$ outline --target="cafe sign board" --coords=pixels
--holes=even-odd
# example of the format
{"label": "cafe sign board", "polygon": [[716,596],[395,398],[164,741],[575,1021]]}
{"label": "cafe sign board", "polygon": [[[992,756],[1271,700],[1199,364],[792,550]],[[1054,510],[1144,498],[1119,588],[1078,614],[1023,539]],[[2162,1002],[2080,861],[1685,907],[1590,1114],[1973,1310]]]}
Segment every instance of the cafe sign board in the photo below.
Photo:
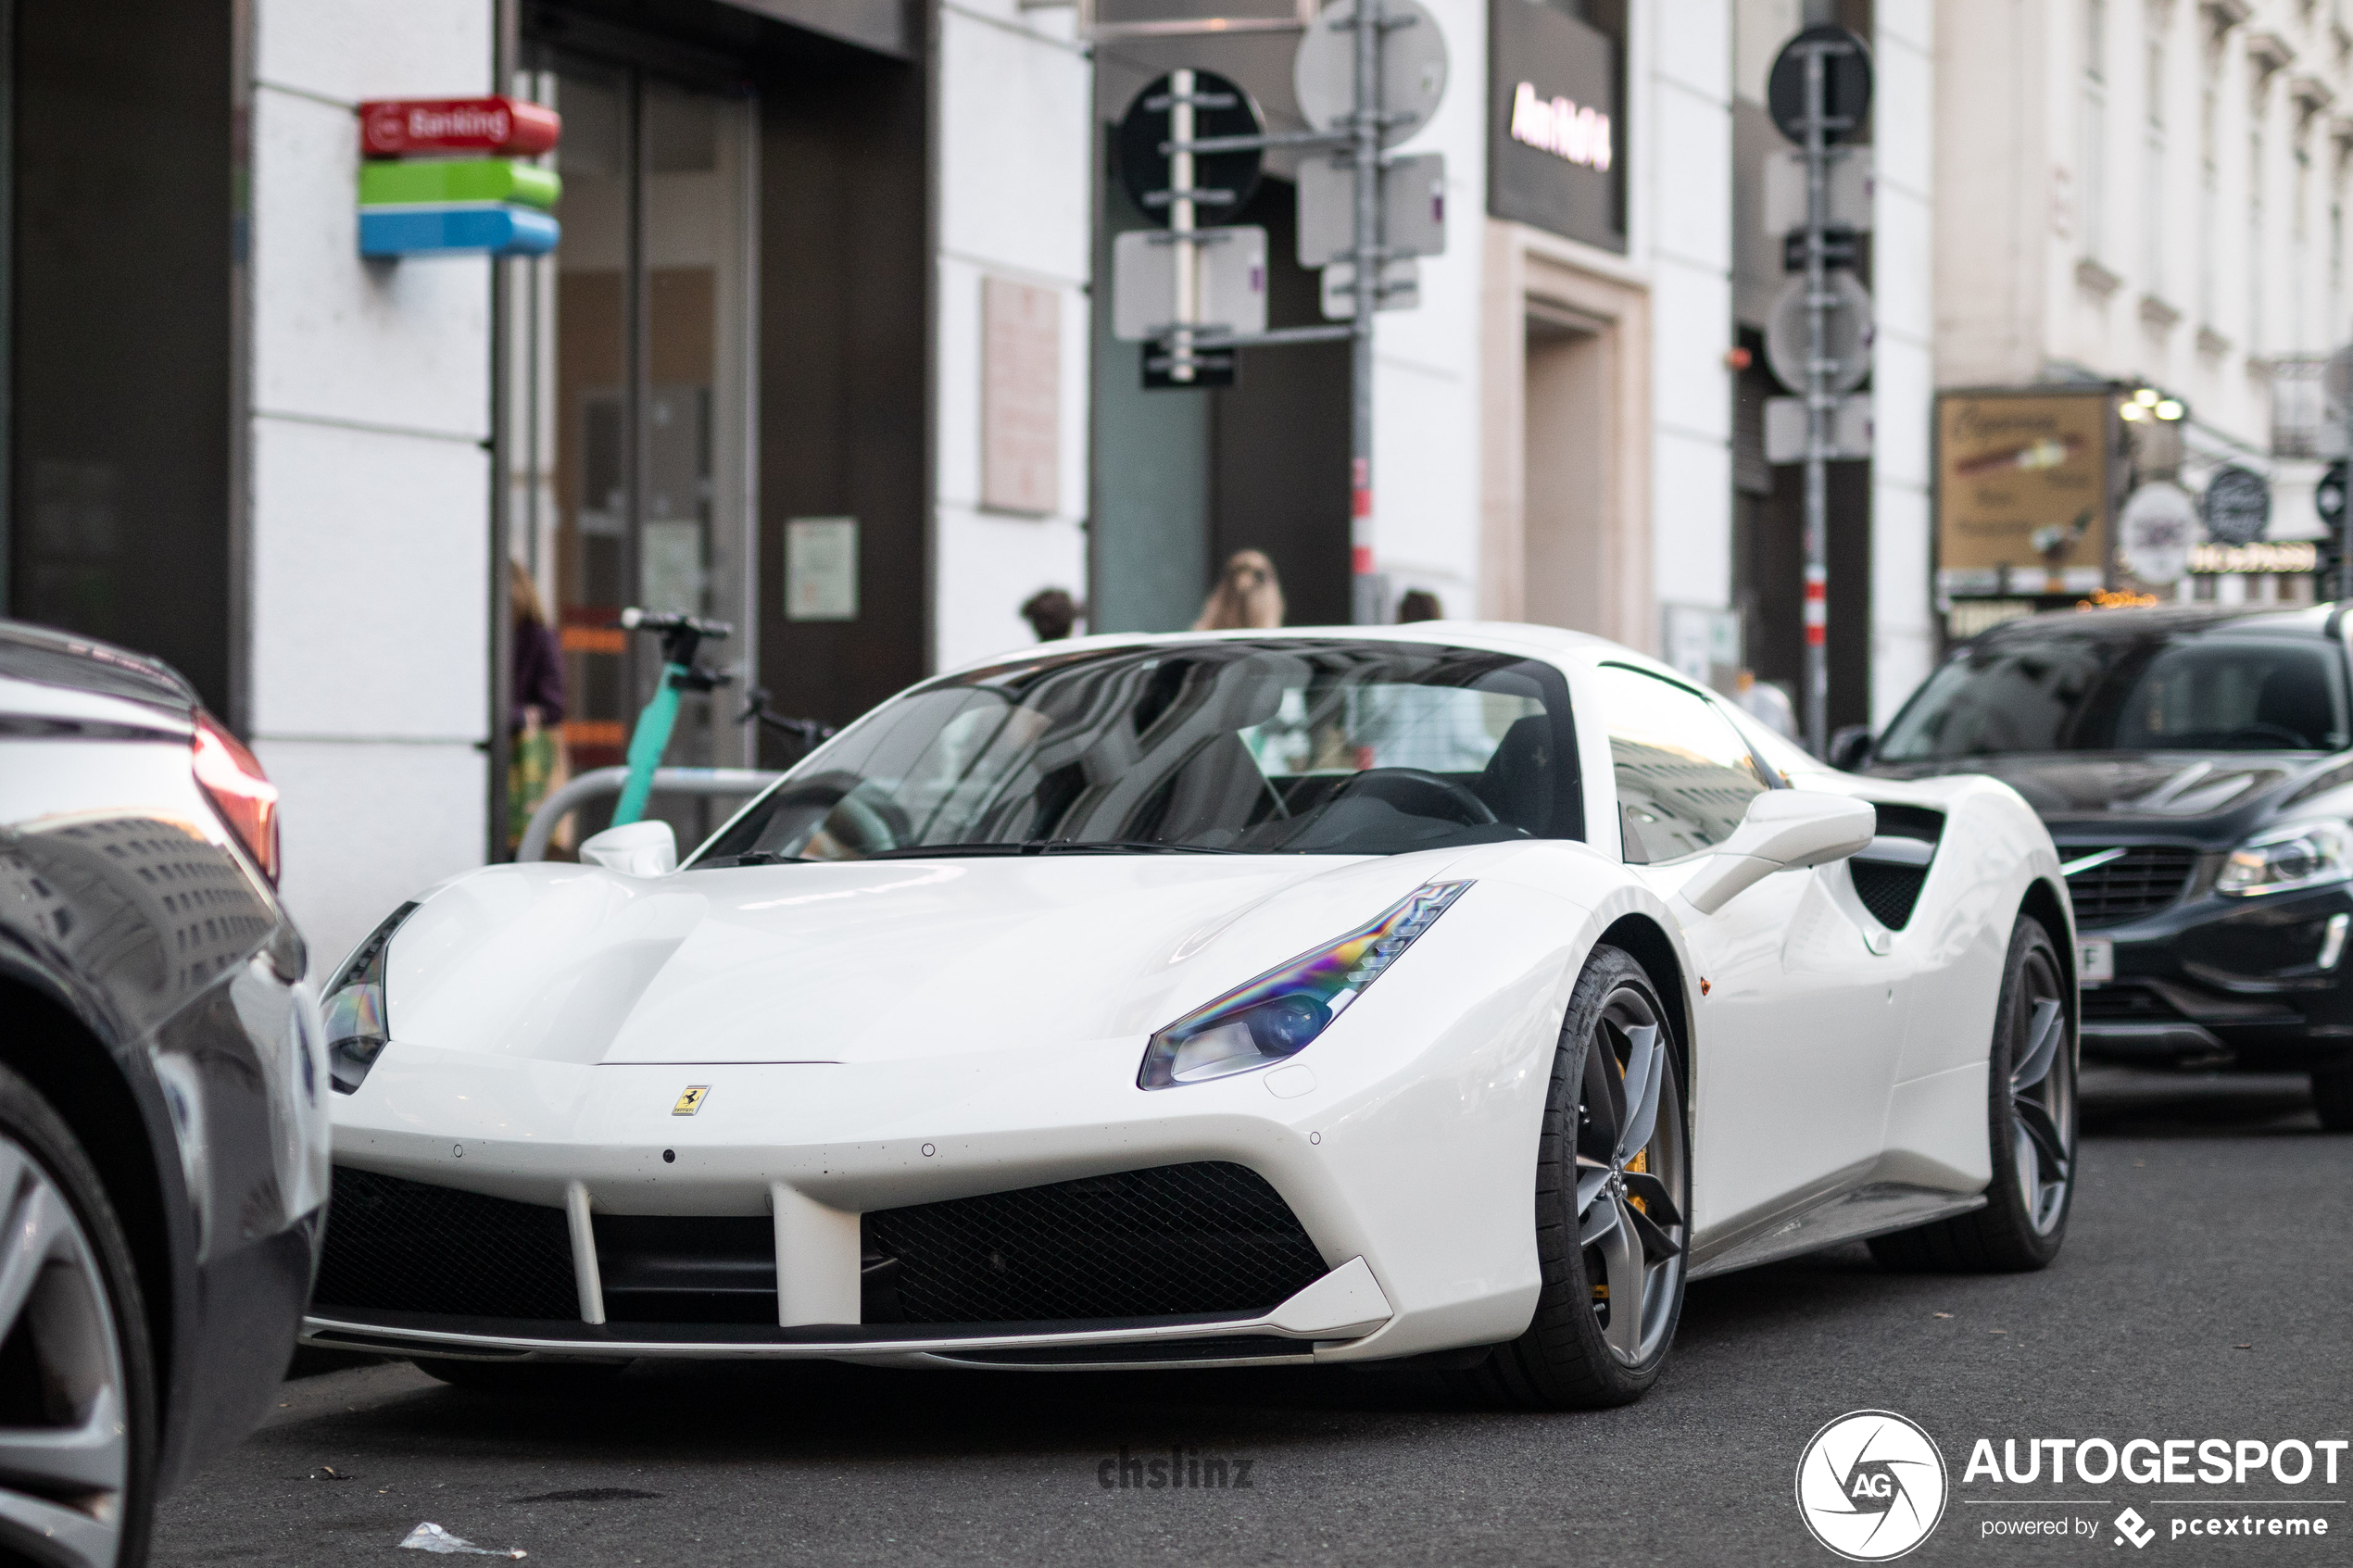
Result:
{"label": "cafe sign board", "polygon": [[2113,476],[2116,471],[2115,395],[2105,383],[2084,386],[1940,393],[1936,415],[1936,572],[1939,596],[2085,593],[2105,587],[2112,537]]}

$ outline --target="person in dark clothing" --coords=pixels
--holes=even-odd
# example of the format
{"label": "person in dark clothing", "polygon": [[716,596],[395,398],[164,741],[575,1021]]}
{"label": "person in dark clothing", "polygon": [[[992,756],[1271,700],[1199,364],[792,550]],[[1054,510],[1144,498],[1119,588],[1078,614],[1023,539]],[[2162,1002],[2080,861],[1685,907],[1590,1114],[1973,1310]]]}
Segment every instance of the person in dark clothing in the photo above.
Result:
{"label": "person in dark clothing", "polygon": [[519,562],[510,560],[510,591],[513,619],[510,802],[510,846],[518,845],[534,811],[568,775],[561,727],[565,710],[565,674],[560,645],[531,573]]}

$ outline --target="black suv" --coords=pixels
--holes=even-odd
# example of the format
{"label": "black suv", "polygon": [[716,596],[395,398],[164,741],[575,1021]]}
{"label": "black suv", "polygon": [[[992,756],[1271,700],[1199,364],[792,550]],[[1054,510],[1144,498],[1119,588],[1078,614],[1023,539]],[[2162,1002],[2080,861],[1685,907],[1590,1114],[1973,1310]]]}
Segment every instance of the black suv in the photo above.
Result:
{"label": "black suv", "polygon": [[102,645],[0,621],[0,1561],[132,1568],[144,1560],[155,1498],[251,1428],[285,1372],[314,1270],[328,1189],[327,1069],[301,941],[276,900],[277,795],[251,756],[166,665]]}
{"label": "black suv", "polygon": [[1833,750],[1867,771],[1903,779],[1958,771],[1989,773],[2015,786],[2045,820],[2060,854],[2082,943],[2082,1047],[2085,1056],[2129,1062],[2309,1072],[2323,1124],[2353,1129],[2353,988],[2347,985],[2347,928],[2353,926],[2353,705],[2345,608],[2182,608],[2054,612],[2004,623],[1962,646],[1916,691],[1877,743],[1856,734]]}

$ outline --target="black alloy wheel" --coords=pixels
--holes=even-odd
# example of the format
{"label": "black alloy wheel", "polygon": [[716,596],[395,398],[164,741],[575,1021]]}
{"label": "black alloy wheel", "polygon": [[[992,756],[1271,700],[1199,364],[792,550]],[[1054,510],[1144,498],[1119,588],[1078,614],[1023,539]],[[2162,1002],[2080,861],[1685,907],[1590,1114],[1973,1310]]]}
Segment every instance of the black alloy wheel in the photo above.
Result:
{"label": "black alloy wheel", "polygon": [[157,1402],[144,1309],[128,1246],[99,1176],[65,1123],[31,1084],[0,1066],[0,1562],[26,1562],[62,1568],[134,1568],[145,1560],[152,1509]]}
{"label": "black alloy wheel", "polygon": [[1571,999],[1556,1055],[1538,1157],[1536,1226],[1542,1289],[1532,1322],[1521,1337],[1497,1348],[1475,1372],[1485,1388],[1517,1404],[1550,1408],[1594,1408],[1629,1403],[1648,1389],[1664,1365],[1682,1305],[1687,1259],[1691,1175],[1688,1133],[1669,1016],[1639,962],[1619,948],[1600,947],[1589,961]]}
{"label": "black alloy wheel", "polygon": [[1998,999],[1988,1064],[1988,1122],[1992,1174],[1982,1209],[1870,1241],[1873,1255],[1886,1267],[1944,1272],[2017,1272],[2045,1268],[2058,1252],[2070,1207],[2077,1164],[2077,1034],[2069,986],[2054,944],[2041,922],[2021,913],[2015,925]]}

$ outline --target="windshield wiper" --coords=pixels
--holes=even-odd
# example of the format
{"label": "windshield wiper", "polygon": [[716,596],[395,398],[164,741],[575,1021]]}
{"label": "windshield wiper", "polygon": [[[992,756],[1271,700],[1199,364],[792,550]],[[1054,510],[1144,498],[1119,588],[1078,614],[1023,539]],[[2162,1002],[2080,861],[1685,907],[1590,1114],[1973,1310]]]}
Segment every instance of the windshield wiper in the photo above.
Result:
{"label": "windshield wiper", "polygon": [[1124,853],[1238,854],[1243,851],[1202,846],[1138,840],[1033,839],[1028,841],[959,843],[933,846],[902,847],[876,852],[865,859],[878,859],[966,856],[1030,856],[1076,852]]}
{"label": "windshield wiper", "polygon": [[1239,850],[1188,844],[1120,839],[1107,840],[1050,839],[1031,842],[1022,847],[1025,853],[1048,854],[1069,852],[1117,852],[1201,854],[1237,854]]}
{"label": "windshield wiper", "polygon": [[822,863],[812,858],[765,850],[749,850],[733,856],[720,857],[698,864],[694,869],[761,866],[789,863]]}

